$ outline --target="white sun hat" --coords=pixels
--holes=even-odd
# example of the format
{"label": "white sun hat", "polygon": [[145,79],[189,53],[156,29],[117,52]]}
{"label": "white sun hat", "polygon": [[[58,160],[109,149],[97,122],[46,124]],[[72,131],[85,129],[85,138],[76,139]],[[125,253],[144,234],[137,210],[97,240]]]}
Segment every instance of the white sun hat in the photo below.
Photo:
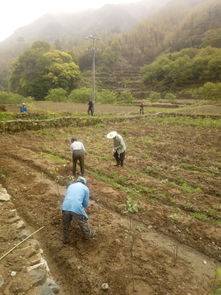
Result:
{"label": "white sun hat", "polygon": [[113,139],[117,134],[117,132],[115,131],[111,131],[113,132],[108,133],[106,137],[109,139]]}

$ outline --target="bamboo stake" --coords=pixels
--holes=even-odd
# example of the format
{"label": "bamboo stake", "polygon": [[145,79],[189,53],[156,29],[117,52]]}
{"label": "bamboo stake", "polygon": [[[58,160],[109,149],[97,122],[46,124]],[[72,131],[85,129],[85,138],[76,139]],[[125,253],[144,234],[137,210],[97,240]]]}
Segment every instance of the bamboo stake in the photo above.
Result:
{"label": "bamboo stake", "polygon": [[135,289],[134,274],[133,259],[133,254],[134,240],[134,236],[133,227],[132,218],[130,214],[130,230],[132,241],[131,240],[130,256],[131,272],[132,276],[133,292],[133,294],[136,290]]}
{"label": "bamboo stake", "polygon": [[17,244],[11,249],[7,252],[1,257],[0,256],[0,261],[2,260],[15,249],[20,246],[20,245],[26,241],[35,234],[44,228],[46,226],[43,226],[31,234],[23,240]]}
{"label": "bamboo stake", "polygon": [[175,244],[174,251],[174,261],[173,266],[176,266],[178,257],[178,244]]}

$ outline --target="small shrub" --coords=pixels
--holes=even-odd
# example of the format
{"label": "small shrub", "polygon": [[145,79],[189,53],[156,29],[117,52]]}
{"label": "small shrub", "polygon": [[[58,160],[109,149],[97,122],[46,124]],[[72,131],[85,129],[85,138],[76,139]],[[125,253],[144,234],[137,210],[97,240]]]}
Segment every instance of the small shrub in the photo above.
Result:
{"label": "small shrub", "polygon": [[[133,97],[131,93],[127,91],[122,92],[118,94],[116,92],[106,89],[101,89],[96,92],[96,102],[104,104],[126,103],[130,103],[133,101]],[[92,94],[92,89],[84,87],[83,88],[79,88],[72,91],[69,96],[68,99],[69,101],[83,103],[87,103]]]}
{"label": "small shrub", "polygon": [[201,212],[195,212],[191,214],[193,218],[194,218],[201,221],[208,221],[209,219],[207,215],[205,213]]}
{"label": "small shrub", "polygon": [[107,89],[102,89],[101,91],[97,92],[97,97],[96,101],[100,103],[110,103],[108,104],[116,103],[118,99],[117,94],[114,92]]}
{"label": "small shrub", "polygon": [[153,91],[151,91],[149,95],[149,97],[152,102],[157,101],[161,99],[161,94],[157,92]]}
{"label": "small shrub", "polygon": [[118,95],[118,101],[124,103],[131,104],[133,102],[134,98],[131,92],[126,90],[122,92]]}
{"label": "small shrub", "polygon": [[178,92],[180,93],[178,94],[180,98],[181,97],[187,99],[199,99],[199,97],[198,88],[191,88],[187,89],[184,89]]}
{"label": "small shrub", "polygon": [[181,185],[181,190],[186,193],[200,193],[201,191],[201,189],[197,187],[198,188],[193,187],[188,183],[187,182],[183,182]]}
{"label": "small shrub", "polygon": [[45,98],[45,100],[57,102],[62,102],[67,100],[67,91],[62,88],[57,88],[53,89],[50,89],[48,94]]}
{"label": "small shrub", "polygon": [[126,205],[127,211],[128,212],[134,214],[132,213],[137,213],[139,211],[137,203],[131,198],[128,198],[127,201]]}
{"label": "small shrub", "polygon": [[16,104],[29,100],[27,101],[31,101],[33,99],[31,98],[25,98],[22,96],[18,94],[12,92],[0,91],[0,104]]}
{"label": "small shrub", "polygon": [[170,103],[174,103],[176,100],[176,95],[172,93],[168,92],[168,94],[167,92],[164,98],[170,102]]}
{"label": "small shrub", "polygon": [[133,98],[132,94],[128,91],[125,91],[121,92],[118,94],[115,92],[107,89],[103,89],[97,93],[97,101],[101,103],[107,103],[111,104],[120,103],[131,103],[133,102]]}
{"label": "small shrub", "polygon": [[87,103],[89,99],[90,98],[92,93],[92,89],[84,87],[83,87],[81,88],[80,88],[72,90],[72,91],[68,97],[68,100],[72,102]]}
{"label": "small shrub", "polygon": [[221,100],[221,82],[217,83],[207,82],[201,87],[195,88],[185,89],[179,92],[179,96],[190,99],[198,99],[215,100],[213,101]]}
{"label": "small shrub", "polygon": [[204,84],[202,88],[201,86],[198,90],[199,96],[204,99],[215,100],[221,100],[221,82],[217,83],[208,82]]}

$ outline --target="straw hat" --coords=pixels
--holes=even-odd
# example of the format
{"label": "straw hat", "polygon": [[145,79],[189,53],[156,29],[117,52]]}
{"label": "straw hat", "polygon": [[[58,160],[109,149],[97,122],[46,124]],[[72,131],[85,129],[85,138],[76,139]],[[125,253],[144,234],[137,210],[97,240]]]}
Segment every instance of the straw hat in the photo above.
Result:
{"label": "straw hat", "polygon": [[113,132],[108,133],[106,137],[109,139],[114,139],[112,138],[116,137],[117,133],[116,131],[111,131]]}

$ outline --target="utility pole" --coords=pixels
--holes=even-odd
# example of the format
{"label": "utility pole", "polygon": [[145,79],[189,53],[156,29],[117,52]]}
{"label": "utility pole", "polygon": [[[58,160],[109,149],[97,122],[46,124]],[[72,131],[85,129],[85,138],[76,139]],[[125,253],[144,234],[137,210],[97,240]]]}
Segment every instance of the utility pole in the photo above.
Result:
{"label": "utility pole", "polygon": [[98,38],[93,35],[90,35],[88,38],[92,40],[92,48],[93,52],[92,65],[92,91],[93,103],[95,103],[96,99],[96,51],[95,42]]}

